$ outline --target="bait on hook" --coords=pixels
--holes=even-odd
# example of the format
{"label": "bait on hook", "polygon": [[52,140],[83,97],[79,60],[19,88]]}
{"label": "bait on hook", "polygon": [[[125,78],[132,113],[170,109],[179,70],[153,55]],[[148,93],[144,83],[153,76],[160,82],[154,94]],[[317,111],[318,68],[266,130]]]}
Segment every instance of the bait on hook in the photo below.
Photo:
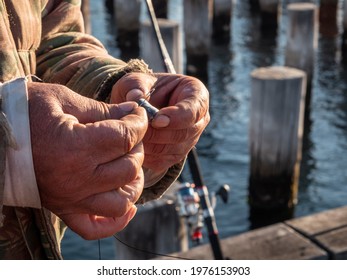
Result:
{"label": "bait on hook", "polygon": [[142,98],[140,98],[137,103],[138,103],[138,105],[142,107],[146,110],[149,121],[151,121],[156,115],[159,110],[148,102],[146,99]]}
{"label": "bait on hook", "polygon": [[155,107],[149,103],[147,99],[154,93],[155,89],[154,87],[146,96],[145,98],[141,98],[137,101],[138,105],[142,107],[146,110],[149,121],[152,121],[158,112],[159,110]]}

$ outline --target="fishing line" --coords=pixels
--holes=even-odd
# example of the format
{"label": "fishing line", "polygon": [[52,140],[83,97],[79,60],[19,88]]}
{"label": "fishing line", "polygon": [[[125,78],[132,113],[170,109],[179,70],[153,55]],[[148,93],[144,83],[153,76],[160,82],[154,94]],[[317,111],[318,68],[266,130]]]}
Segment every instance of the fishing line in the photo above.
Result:
{"label": "fishing line", "polygon": [[157,256],[161,256],[166,257],[177,259],[186,260],[194,260],[192,259],[186,258],[170,255],[166,254],[158,253],[143,249],[132,246],[123,241],[118,237],[114,233],[113,237],[119,242],[125,246],[134,250],[145,253],[150,254]]}
{"label": "fishing line", "polygon": [[99,238],[98,240],[98,249],[99,253],[98,251],[99,255],[99,260],[103,259],[101,257],[101,242]]}
{"label": "fishing line", "polygon": [[[195,147],[189,152],[187,160],[192,174],[194,183],[200,198],[200,203],[204,212],[204,218],[208,230],[210,242],[215,259],[218,260],[224,259],[220,244],[216,223],[212,207],[211,206],[208,195],[208,190],[203,181],[197,153]],[[162,59],[168,73],[175,74],[176,72],[162,37],[159,26],[151,0],[146,0],[147,7],[159,48]],[[116,240],[127,247],[137,251],[153,255],[185,260],[190,260],[192,259],[185,258],[164,254],[153,252],[130,245],[121,240],[116,235],[112,235]],[[99,259],[101,259],[100,241],[99,239]],[[145,98],[143,102],[144,103],[148,102]]]}

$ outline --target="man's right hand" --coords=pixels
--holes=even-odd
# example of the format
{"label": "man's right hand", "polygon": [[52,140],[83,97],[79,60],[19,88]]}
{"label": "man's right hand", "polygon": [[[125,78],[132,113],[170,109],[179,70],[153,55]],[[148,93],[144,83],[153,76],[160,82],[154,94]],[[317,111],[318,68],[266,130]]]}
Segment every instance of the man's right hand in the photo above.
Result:
{"label": "man's right hand", "polygon": [[117,105],[110,105],[81,96],[64,86],[41,83],[28,83],[31,136],[34,166],[41,199],[42,206],[48,209],[57,215],[74,231],[86,239],[97,239],[110,236],[124,228],[136,213],[135,203],[141,194],[144,182],[142,168],[144,157],[142,141],[148,126],[146,112],[134,102],[128,102]]}

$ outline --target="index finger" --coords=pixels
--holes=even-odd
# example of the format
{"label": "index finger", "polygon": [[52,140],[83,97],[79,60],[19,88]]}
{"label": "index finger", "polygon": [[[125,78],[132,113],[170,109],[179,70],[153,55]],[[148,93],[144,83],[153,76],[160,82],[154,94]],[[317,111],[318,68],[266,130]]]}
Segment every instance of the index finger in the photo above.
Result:
{"label": "index finger", "polygon": [[165,107],[160,110],[150,124],[155,128],[160,128],[161,126],[162,119],[167,117],[170,120],[168,125],[166,128],[178,130],[179,129],[185,129],[189,128],[193,126],[201,120],[208,114],[208,97],[206,100],[203,96],[197,95],[192,96],[186,95],[182,100],[178,100],[176,104],[171,106]]}

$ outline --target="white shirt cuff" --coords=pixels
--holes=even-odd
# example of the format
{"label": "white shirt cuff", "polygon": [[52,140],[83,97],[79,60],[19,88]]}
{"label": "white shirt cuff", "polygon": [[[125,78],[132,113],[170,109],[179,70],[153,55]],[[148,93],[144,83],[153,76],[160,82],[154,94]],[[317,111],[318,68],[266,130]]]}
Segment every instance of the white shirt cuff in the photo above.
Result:
{"label": "white shirt cuff", "polygon": [[5,181],[4,194],[4,205],[11,206],[41,208],[41,203],[35,175],[32,154],[29,117],[28,97],[27,86],[27,78],[18,78],[5,83],[0,83],[0,95],[2,99],[2,109],[11,127],[17,146],[15,150],[11,147],[7,148],[6,159]]}

